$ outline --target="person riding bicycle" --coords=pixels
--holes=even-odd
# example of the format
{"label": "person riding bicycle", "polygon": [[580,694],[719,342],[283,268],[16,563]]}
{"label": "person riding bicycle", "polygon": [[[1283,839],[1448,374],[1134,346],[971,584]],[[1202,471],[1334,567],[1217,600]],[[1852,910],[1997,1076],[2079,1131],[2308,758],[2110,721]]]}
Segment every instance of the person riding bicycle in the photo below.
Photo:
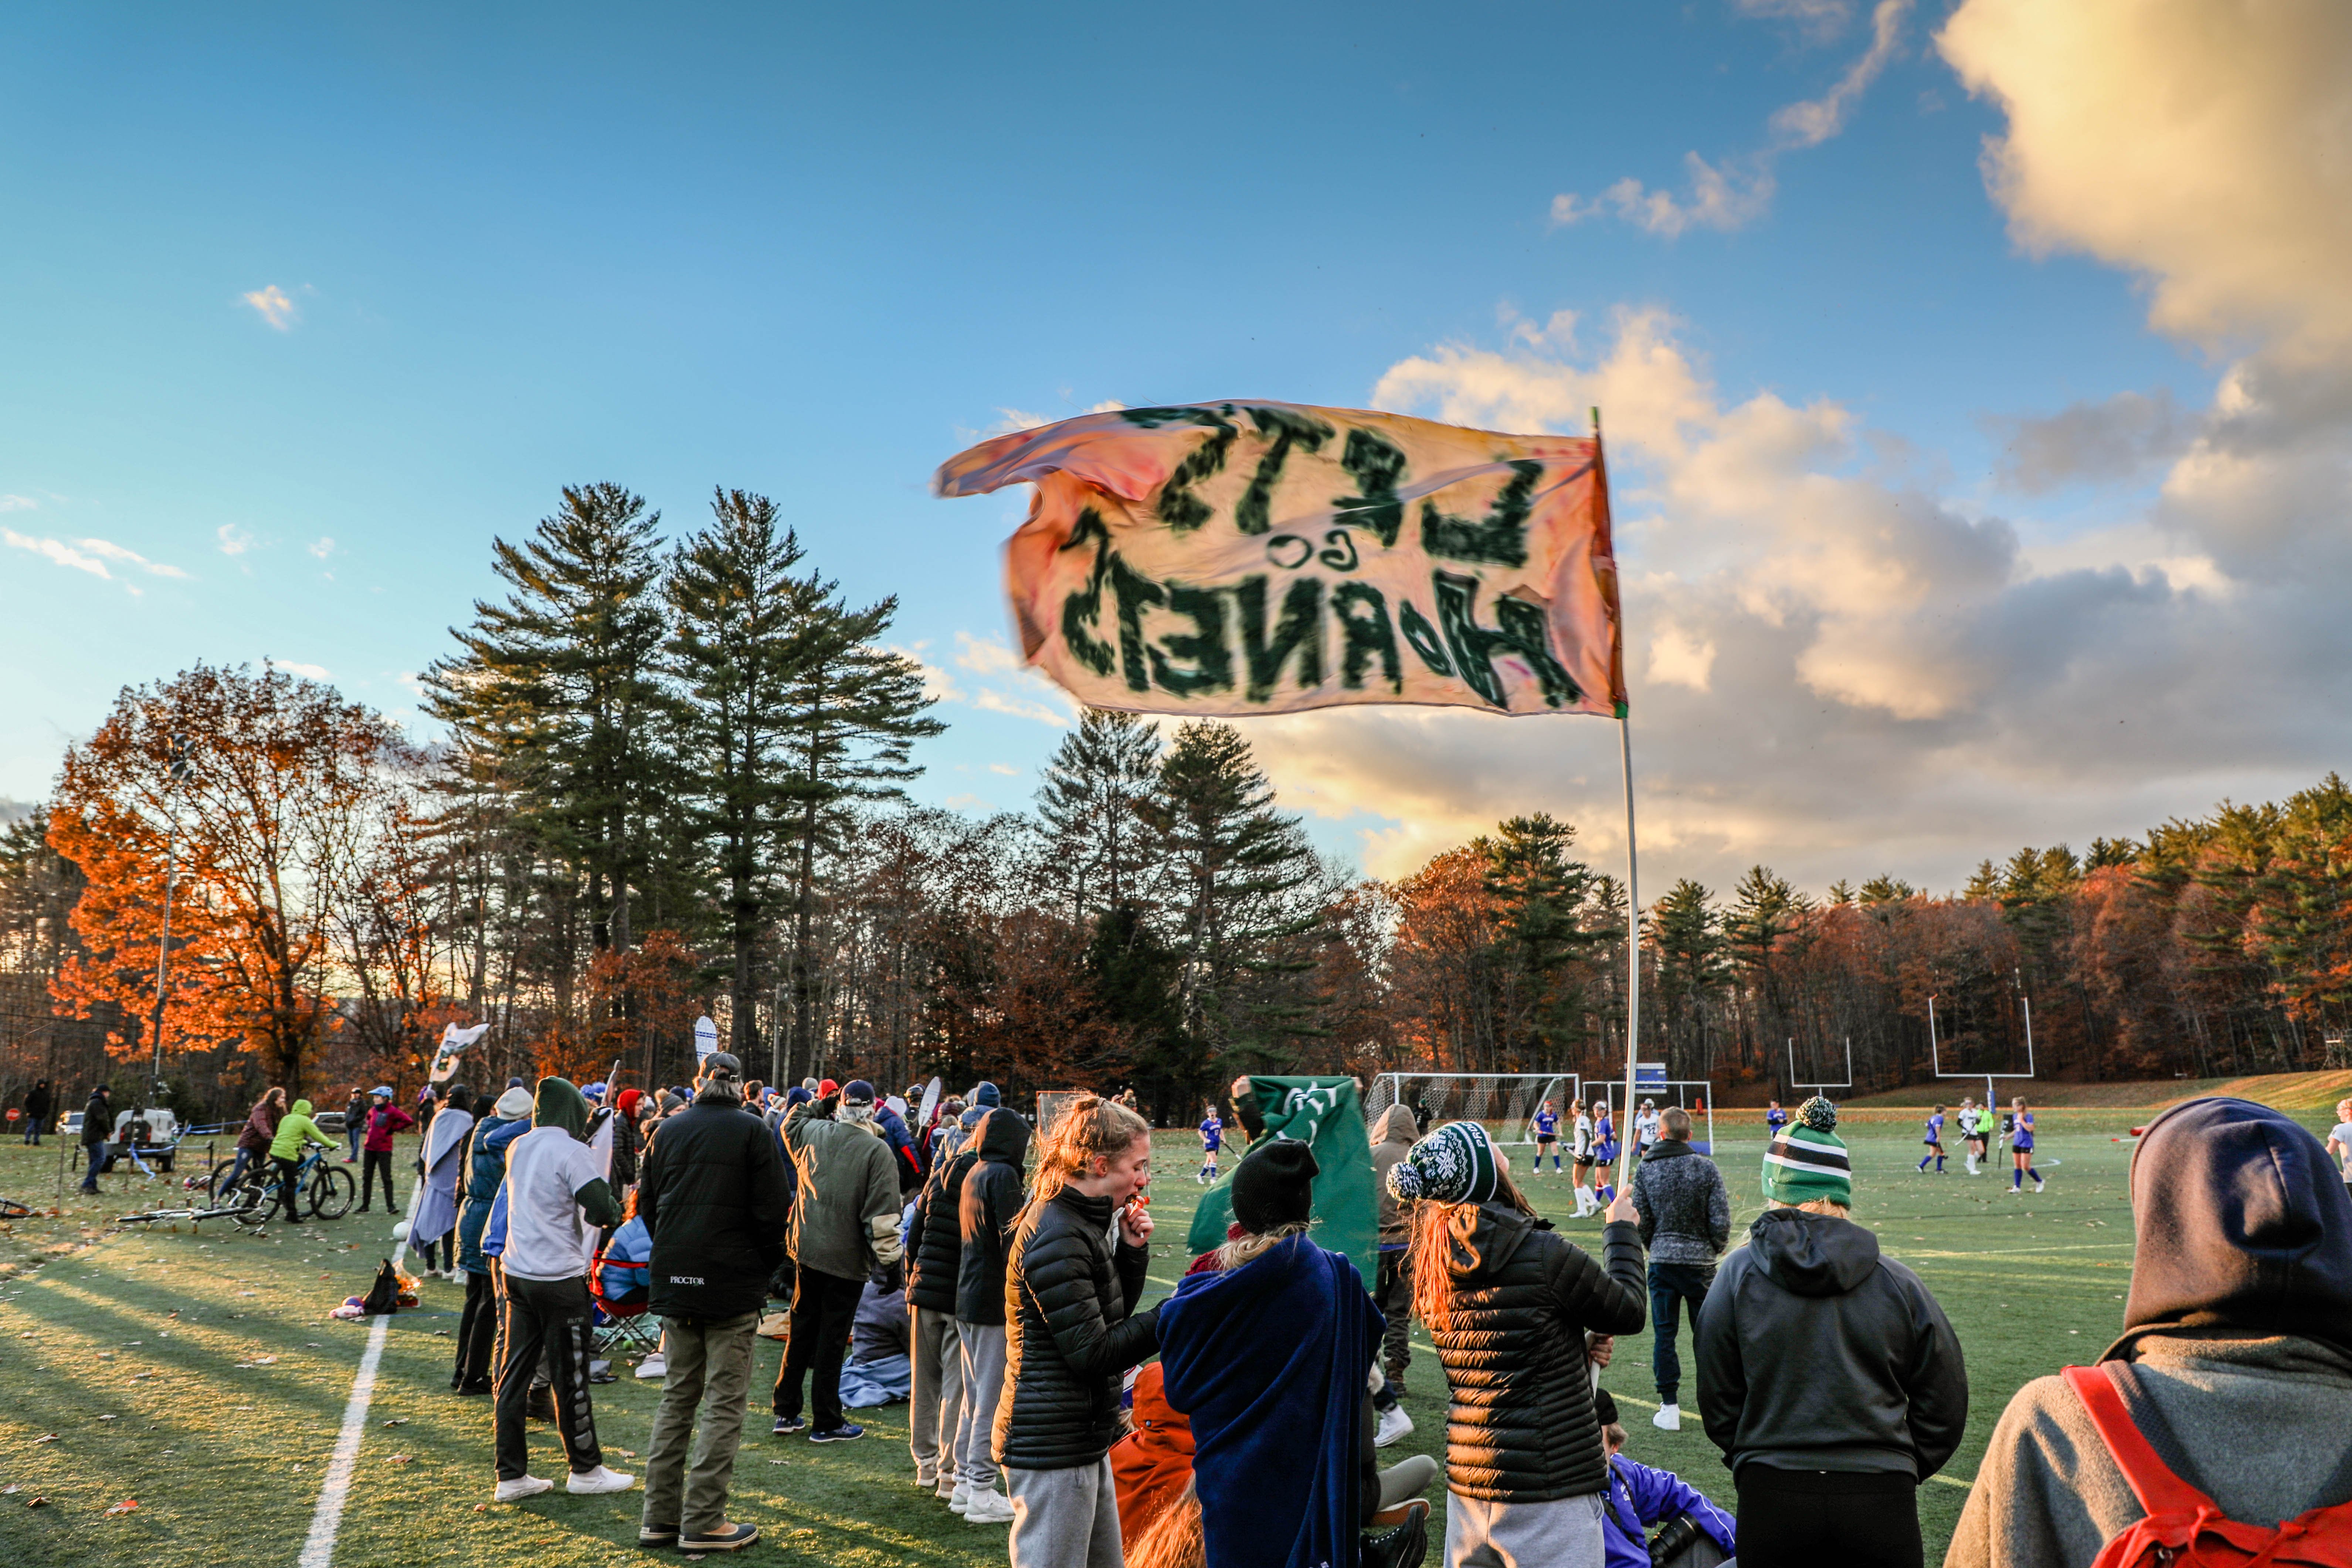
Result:
{"label": "person riding bicycle", "polygon": [[309,1146],[330,1149],[335,1145],[322,1134],[311,1116],[311,1101],[299,1098],[280,1122],[268,1152],[278,1173],[275,1200],[264,1218],[273,1217],[280,1202],[289,1221],[299,1224],[298,1168]]}

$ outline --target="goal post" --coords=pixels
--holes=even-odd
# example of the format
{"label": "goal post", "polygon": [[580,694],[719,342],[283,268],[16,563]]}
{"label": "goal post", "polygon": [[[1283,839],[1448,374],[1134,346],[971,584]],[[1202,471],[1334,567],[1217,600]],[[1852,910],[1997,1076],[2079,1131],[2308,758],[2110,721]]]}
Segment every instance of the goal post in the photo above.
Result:
{"label": "goal post", "polygon": [[1387,1072],[1375,1076],[1367,1090],[1363,1105],[1368,1121],[1375,1121],[1392,1107],[1401,1104],[1414,1111],[1418,1122],[1422,1107],[1426,1109],[1429,1126],[1451,1121],[1475,1121],[1485,1125],[1492,1141],[1499,1145],[1532,1145],[1536,1141],[1535,1117],[1548,1100],[1559,1121],[1559,1134],[1564,1142],[1572,1130],[1575,1104],[1583,1092],[1580,1076],[1572,1073]]}
{"label": "goal post", "polygon": [[1092,1091],[1080,1089],[1039,1090],[1036,1097],[1036,1114],[1034,1125],[1035,1138],[1041,1143],[1050,1133],[1055,1124],[1065,1111],[1078,1100]]}
{"label": "goal post", "polygon": [[1704,1121],[1695,1127],[1691,1145],[1695,1152],[1711,1155],[1716,1139],[1714,1118],[1716,1093],[1709,1080],[1675,1080],[1663,1078],[1663,1065],[1639,1064],[1642,1068],[1654,1067],[1654,1072],[1638,1070],[1632,1105],[1625,1104],[1626,1085],[1615,1080],[1595,1088],[1610,1107],[1615,1132],[1621,1142],[1634,1137],[1633,1122],[1643,1100],[1652,1100],[1659,1111],[1678,1107]]}

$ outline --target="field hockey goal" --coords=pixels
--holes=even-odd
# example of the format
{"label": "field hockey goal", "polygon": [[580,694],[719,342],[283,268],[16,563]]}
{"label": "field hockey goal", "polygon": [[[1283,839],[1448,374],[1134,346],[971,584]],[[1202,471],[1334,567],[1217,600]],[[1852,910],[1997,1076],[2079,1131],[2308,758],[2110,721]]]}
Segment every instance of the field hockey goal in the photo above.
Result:
{"label": "field hockey goal", "polygon": [[1591,1097],[1605,1100],[1610,1108],[1615,1133],[1621,1141],[1633,1135],[1633,1117],[1646,1100],[1660,1112],[1679,1106],[1695,1119],[1691,1146],[1696,1152],[1711,1155],[1716,1139],[1713,1115],[1715,1096],[1711,1084],[1706,1080],[1674,1080],[1646,1073],[1637,1076],[1630,1113],[1626,1106],[1626,1084],[1621,1079],[1593,1083]]}
{"label": "field hockey goal", "polygon": [[1559,1120],[1558,1133],[1564,1143],[1572,1132],[1575,1102],[1581,1093],[1580,1079],[1575,1074],[1511,1073],[1389,1073],[1378,1074],[1368,1089],[1364,1103],[1368,1121],[1376,1121],[1391,1107],[1402,1104],[1413,1113],[1417,1124],[1427,1127],[1453,1121],[1475,1121],[1485,1125],[1493,1142],[1505,1145],[1530,1145],[1537,1141],[1535,1120],[1547,1100]]}

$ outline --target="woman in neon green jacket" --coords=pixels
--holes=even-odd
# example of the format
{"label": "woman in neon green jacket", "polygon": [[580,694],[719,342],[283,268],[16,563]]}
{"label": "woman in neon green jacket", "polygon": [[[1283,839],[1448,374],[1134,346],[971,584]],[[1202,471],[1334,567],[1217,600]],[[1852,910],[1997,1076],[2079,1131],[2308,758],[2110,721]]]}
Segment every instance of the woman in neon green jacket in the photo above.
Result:
{"label": "woman in neon green jacket", "polygon": [[[278,1172],[278,1201],[283,1203],[289,1220],[299,1224],[297,1175],[299,1162],[308,1146],[332,1148],[332,1142],[323,1136],[311,1116],[311,1102],[306,1099],[297,1100],[280,1123],[268,1152]],[[276,1203],[265,1218],[276,1215]]]}

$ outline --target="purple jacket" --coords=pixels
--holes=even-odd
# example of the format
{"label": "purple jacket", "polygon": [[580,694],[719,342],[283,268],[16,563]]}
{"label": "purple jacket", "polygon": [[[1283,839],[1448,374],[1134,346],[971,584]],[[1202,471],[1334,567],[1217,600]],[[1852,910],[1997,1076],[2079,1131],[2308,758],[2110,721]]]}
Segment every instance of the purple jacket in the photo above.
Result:
{"label": "purple jacket", "polygon": [[1687,1511],[1726,1553],[1736,1553],[1736,1523],[1734,1518],[1669,1471],[1646,1467],[1620,1456],[1610,1460],[1609,1509],[1603,1520],[1606,1568],[1651,1568],[1645,1530]]}

